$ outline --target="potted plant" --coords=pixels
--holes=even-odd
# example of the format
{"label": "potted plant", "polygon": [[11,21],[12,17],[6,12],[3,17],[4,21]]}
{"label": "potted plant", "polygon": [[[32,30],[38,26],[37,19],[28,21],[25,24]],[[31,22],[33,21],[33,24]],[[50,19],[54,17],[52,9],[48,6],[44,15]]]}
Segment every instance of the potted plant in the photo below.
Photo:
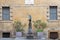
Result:
{"label": "potted plant", "polygon": [[35,24],[33,24],[36,29],[37,34],[38,38],[39,36],[42,37],[43,35],[43,31],[46,26],[46,23],[45,22],[41,22],[41,20],[37,20],[32,22]]}
{"label": "potted plant", "polygon": [[16,37],[21,37],[22,35],[23,30],[24,32],[23,27],[23,26],[21,22],[19,21],[15,21],[14,24],[16,31]]}

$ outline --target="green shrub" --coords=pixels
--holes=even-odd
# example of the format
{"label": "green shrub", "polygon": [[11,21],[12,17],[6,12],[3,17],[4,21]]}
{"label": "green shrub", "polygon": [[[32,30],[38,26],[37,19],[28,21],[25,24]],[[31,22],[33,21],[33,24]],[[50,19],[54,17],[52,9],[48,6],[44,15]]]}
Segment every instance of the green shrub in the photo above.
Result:
{"label": "green shrub", "polygon": [[43,32],[44,28],[47,26],[45,22],[41,22],[41,20],[35,20],[37,21],[33,21],[33,24],[34,26],[37,30],[37,32]]}
{"label": "green shrub", "polygon": [[43,32],[43,30],[41,29],[37,29],[36,33],[37,32]]}
{"label": "green shrub", "polygon": [[14,24],[15,28],[17,32],[22,32],[23,30],[23,26],[21,22],[19,21],[15,21]]}

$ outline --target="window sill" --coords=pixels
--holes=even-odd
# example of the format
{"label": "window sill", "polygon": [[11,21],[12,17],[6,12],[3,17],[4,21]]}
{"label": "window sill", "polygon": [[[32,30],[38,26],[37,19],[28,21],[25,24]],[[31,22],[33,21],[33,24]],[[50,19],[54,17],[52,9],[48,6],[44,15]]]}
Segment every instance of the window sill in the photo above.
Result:
{"label": "window sill", "polygon": [[25,6],[34,6],[34,4],[25,4]]}
{"label": "window sill", "polygon": [[50,22],[50,21],[53,22],[51,21],[55,22],[59,20],[47,20]]}
{"label": "window sill", "polygon": [[0,20],[0,22],[12,22],[14,20]]}

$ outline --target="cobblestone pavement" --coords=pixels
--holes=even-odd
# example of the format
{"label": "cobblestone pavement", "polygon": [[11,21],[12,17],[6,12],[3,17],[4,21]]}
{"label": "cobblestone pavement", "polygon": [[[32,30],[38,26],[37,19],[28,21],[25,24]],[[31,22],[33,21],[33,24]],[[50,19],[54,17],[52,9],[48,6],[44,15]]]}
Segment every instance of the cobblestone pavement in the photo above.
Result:
{"label": "cobblestone pavement", "polygon": [[32,39],[20,38],[0,38],[0,40],[46,40],[44,39]]}

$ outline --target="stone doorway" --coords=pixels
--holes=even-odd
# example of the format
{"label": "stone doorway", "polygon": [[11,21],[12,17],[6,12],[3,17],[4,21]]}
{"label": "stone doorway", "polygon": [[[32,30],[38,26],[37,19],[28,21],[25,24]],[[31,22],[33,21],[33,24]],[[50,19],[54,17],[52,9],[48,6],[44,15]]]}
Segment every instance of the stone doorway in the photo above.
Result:
{"label": "stone doorway", "polygon": [[10,32],[3,32],[2,35],[3,38],[10,38]]}
{"label": "stone doorway", "polygon": [[59,37],[59,36],[58,32],[50,32],[49,34],[49,38],[52,39],[58,39]]}

